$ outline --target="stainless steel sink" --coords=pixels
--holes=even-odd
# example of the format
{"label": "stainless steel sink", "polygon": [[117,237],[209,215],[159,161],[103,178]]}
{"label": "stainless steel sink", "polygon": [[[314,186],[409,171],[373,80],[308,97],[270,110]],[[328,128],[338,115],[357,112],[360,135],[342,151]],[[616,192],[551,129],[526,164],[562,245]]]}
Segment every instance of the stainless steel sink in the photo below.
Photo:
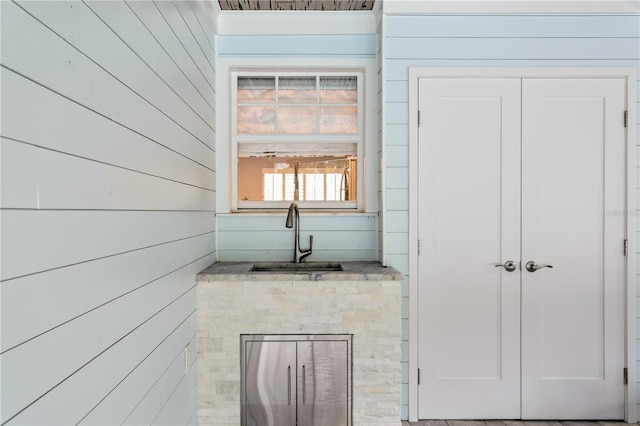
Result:
{"label": "stainless steel sink", "polygon": [[302,263],[284,262],[267,262],[265,263],[255,263],[250,270],[253,272],[276,272],[280,273],[295,272],[319,272],[342,271],[343,269],[340,263],[326,262],[306,262]]}

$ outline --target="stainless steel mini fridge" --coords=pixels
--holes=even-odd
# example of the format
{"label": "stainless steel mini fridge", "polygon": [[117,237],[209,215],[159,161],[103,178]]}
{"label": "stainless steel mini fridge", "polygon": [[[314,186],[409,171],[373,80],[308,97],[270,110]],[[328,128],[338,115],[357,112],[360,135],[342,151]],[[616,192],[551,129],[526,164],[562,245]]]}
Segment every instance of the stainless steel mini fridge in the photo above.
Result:
{"label": "stainless steel mini fridge", "polygon": [[241,417],[243,426],[350,426],[352,422],[351,395],[352,389],[352,357],[351,350],[353,335],[241,335]]}

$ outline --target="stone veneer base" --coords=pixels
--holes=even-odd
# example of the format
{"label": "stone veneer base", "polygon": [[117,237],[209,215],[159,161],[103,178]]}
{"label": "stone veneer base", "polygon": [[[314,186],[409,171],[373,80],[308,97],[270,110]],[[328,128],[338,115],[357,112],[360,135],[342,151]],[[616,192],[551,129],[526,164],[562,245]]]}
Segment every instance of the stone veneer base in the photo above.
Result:
{"label": "stone veneer base", "polygon": [[215,275],[202,273],[198,277],[197,338],[198,344],[197,367],[198,425],[240,425],[240,334],[353,334],[353,425],[401,425],[401,287],[398,275],[388,281],[363,281],[356,280],[342,281],[302,280],[264,281],[257,280],[256,276],[236,277],[232,280],[217,281]]}

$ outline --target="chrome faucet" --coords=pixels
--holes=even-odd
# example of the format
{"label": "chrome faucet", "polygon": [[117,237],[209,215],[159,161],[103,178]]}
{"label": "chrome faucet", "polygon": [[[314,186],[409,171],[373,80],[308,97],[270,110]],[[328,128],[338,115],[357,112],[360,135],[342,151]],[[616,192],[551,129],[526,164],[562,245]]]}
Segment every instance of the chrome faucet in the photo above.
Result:
{"label": "chrome faucet", "polygon": [[292,228],[294,226],[293,221],[293,217],[295,214],[295,231],[294,248],[294,252],[293,263],[299,263],[303,262],[305,258],[312,254],[313,236],[310,236],[310,245],[308,250],[300,250],[300,216],[298,207],[296,203],[291,203],[289,208],[285,226],[288,228]]}

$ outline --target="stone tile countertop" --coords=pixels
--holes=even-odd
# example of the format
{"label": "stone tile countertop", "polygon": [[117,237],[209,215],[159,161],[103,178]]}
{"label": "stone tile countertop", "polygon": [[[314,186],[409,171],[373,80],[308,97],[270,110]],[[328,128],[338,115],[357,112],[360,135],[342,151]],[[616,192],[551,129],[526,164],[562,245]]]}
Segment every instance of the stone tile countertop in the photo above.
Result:
{"label": "stone tile countertop", "polygon": [[[403,274],[391,267],[386,267],[377,262],[305,262],[297,265],[290,262],[262,262],[218,262],[211,265],[197,275],[197,282],[208,281],[399,281],[403,280]],[[339,264],[340,270],[330,270],[337,269]]]}

